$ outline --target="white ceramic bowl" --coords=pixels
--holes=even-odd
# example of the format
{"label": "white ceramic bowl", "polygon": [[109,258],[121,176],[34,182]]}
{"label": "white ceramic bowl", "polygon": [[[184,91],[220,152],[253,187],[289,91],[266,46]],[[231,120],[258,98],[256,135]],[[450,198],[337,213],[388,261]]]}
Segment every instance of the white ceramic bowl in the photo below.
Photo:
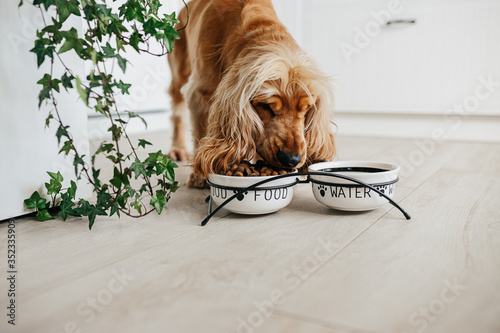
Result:
{"label": "white ceramic bowl", "polygon": [[[271,213],[285,207],[291,202],[296,181],[296,177],[288,177],[266,183],[254,190],[248,191],[229,202],[224,208],[235,213],[250,215],[255,215]],[[255,177],[240,177],[210,174],[209,177],[211,196],[214,202],[219,205],[235,194],[240,190],[266,179],[273,178],[277,176]]]}
{"label": "white ceramic bowl", "polygon": [[[363,211],[377,208],[389,202],[388,200],[367,187],[363,187],[351,181],[343,179],[326,176],[310,176],[314,197],[321,203],[329,207],[340,210],[351,211]],[[379,190],[392,199],[395,189],[395,184],[398,179],[399,166],[388,163],[365,161],[337,161],[335,162],[325,162],[314,164],[309,167],[309,171],[322,172],[329,174],[333,173],[350,177],[371,185]]]}

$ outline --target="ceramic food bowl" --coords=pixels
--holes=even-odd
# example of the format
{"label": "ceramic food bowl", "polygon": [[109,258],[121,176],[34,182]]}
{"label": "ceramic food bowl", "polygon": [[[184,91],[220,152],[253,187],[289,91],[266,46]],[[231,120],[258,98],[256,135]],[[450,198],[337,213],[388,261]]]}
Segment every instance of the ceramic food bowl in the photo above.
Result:
{"label": "ceramic food bowl", "polygon": [[364,161],[338,161],[336,162],[325,162],[314,164],[309,167],[309,171],[325,173],[325,176],[310,175],[310,180],[315,198],[321,203],[329,207],[340,210],[351,211],[360,211],[371,210],[379,207],[389,202],[384,197],[369,188],[360,185],[348,180],[326,176],[329,174],[336,174],[350,177],[371,185],[392,199],[395,189],[395,185],[398,180],[398,176],[399,166],[388,163]]}
{"label": "ceramic food bowl", "polygon": [[[294,177],[289,177],[269,182],[259,186],[254,190],[247,191],[239,195],[233,200],[228,203],[224,208],[232,212],[240,214],[253,215],[265,214],[275,212],[287,206],[292,200],[296,178]],[[209,179],[210,191],[212,199],[217,205],[220,205],[240,190],[244,189],[258,182],[275,177],[276,176],[245,177],[241,177],[210,174]]]}

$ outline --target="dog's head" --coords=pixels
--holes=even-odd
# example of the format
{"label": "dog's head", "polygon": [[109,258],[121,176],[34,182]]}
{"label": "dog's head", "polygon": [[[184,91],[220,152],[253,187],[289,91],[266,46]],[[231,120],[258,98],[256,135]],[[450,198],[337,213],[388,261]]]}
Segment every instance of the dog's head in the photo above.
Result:
{"label": "dog's head", "polygon": [[261,157],[269,164],[279,167],[286,168],[301,168],[306,162],[307,158],[308,144],[306,136],[306,129],[309,112],[317,112],[316,104],[317,96],[312,95],[308,90],[304,90],[299,86],[291,87],[285,91],[281,90],[279,82],[266,82],[261,89],[264,93],[258,93],[251,101],[251,105],[259,117],[262,123],[262,129],[256,139],[256,152]]}
{"label": "dog's head", "polygon": [[335,153],[335,147],[331,125],[332,105],[333,101],[330,80],[319,71],[317,67],[305,53],[299,49],[293,51],[279,44],[271,44],[264,47],[254,48],[232,65],[225,74],[214,95],[210,111],[206,137],[201,140],[193,162],[195,172],[205,175],[222,170],[228,165],[246,159],[261,157],[269,164],[285,168],[300,168],[314,161],[331,159]]}

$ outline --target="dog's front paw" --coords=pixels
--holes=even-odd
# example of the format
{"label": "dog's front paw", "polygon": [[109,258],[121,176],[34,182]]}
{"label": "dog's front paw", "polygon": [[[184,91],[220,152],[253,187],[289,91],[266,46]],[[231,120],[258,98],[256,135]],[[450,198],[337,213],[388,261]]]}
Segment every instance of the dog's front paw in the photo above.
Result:
{"label": "dog's front paw", "polygon": [[190,187],[201,188],[201,189],[205,188],[209,188],[206,178],[200,175],[193,173],[190,176],[190,178],[187,185]]}
{"label": "dog's front paw", "polygon": [[177,147],[173,146],[168,154],[168,156],[174,161],[187,161],[190,159],[190,155],[186,148]]}

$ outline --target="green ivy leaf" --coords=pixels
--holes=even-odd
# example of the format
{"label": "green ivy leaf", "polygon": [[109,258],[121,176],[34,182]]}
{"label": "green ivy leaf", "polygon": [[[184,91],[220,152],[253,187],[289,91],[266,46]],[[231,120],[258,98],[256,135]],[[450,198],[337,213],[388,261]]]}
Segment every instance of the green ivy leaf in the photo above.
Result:
{"label": "green ivy leaf", "polygon": [[66,90],[67,92],[68,88],[73,88],[72,81],[72,80],[76,78],[72,75],[68,76],[65,72],[61,79],[62,85]]}
{"label": "green ivy leaf", "polygon": [[45,186],[47,190],[47,194],[50,195],[54,194],[58,194],[62,186],[62,184],[54,179],[52,179],[48,182],[50,183],[45,183]]}
{"label": "green ivy leaf", "polygon": [[142,214],[142,205],[139,201],[135,200],[137,201],[134,201],[133,206],[136,211],[140,214]]}
{"label": "green ivy leaf", "polygon": [[66,193],[68,194],[70,199],[75,199],[76,197],[77,186],[76,184],[72,179],[70,182],[70,187],[68,188]]}
{"label": "green ivy leaf", "polygon": [[76,80],[76,84],[77,90],[81,98],[84,102],[86,106],[89,106],[89,89],[84,89],[82,86],[82,84],[80,79],[77,75]]}
{"label": "green ivy leaf", "polygon": [[57,11],[59,15],[61,23],[65,21],[72,13],[76,16],[81,16],[80,11],[78,5],[79,4],[77,0],[58,0],[57,7]]}
{"label": "green ivy leaf", "polygon": [[120,212],[118,208],[114,205],[113,204],[110,208],[110,212],[109,215],[110,217],[114,215],[115,213],[119,218],[120,216]]}
{"label": "green ivy leaf", "polygon": [[50,177],[56,181],[62,183],[64,179],[61,173],[59,172],[61,171],[56,172],[58,173],[48,172],[47,173]]}
{"label": "green ivy leaf", "polygon": [[39,102],[38,107],[40,108],[42,104],[43,101],[51,98],[50,92],[52,88],[49,85],[48,87],[44,87],[40,92],[38,96]]}
{"label": "green ivy leaf", "polygon": [[169,159],[168,155],[163,154],[159,154],[157,158],[158,163],[157,168],[157,174],[161,174],[165,176],[169,181],[174,182],[175,180],[175,173],[174,169],[178,167],[176,163],[170,158]]}
{"label": "green ivy leaf", "polygon": [[122,57],[121,56],[117,54],[116,56],[118,63],[119,66],[122,70],[124,74],[126,70],[126,66],[127,60]]}
{"label": "green ivy leaf", "polygon": [[81,217],[81,213],[80,215],[79,212],[78,208],[74,208],[74,204],[71,198],[71,194],[67,192],[60,195],[62,200],[60,204],[60,210],[57,215],[57,216],[61,217],[64,221],[66,220],[68,216]]}
{"label": "green ivy leaf", "polygon": [[157,190],[155,195],[152,196],[150,203],[150,205],[154,207],[158,214],[162,214],[161,213],[163,209],[167,204],[167,201],[162,190]]}
{"label": "green ivy leaf", "polygon": [[114,170],[114,174],[113,177],[110,181],[111,184],[117,188],[120,189],[122,185],[129,185],[129,180],[126,174],[122,174],[115,166]]}
{"label": "green ivy leaf", "polygon": [[132,164],[131,163],[130,170],[134,172],[135,176],[135,179],[138,179],[139,176],[147,176],[145,169],[145,165],[140,160],[136,158],[136,159]]}
{"label": "green ivy leaf", "polygon": [[100,215],[104,216],[107,215],[104,210],[100,207],[96,207],[96,206],[89,203],[88,201],[81,199],[79,203],[78,213],[83,216],[87,216],[89,220],[89,229],[91,230],[96,218],[96,216]]}
{"label": "green ivy leaf", "polygon": [[58,140],[58,144],[60,144],[61,139],[63,136],[68,138],[69,139],[70,139],[68,130],[66,130],[70,127],[68,126],[59,125],[59,126],[56,132],[56,136]]}
{"label": "green ivy leaf", "polygon": [[145,150],[146,146],[147,145],[151,145],[153,144],[143,139],[139,139],[138,147],[143,147]]}
{"label": "green ivy leaf", "polygon": [[159,8],[162,6],[159,0],[152,0],[149,4],[150,8],[148,12],[148,15],[157,15],[158,13]]}
{"label": "green ivy leaf", "polygon": [[75,175],[78,176],[78,166],[80,165],[84,166],[84,162],[83,157],[86,155],[82,155],[81,158],[79,155],[75,155],[75,157],[73,163],[73,164],[75,168]]}
{"label": "green ivy leaf", "polygon": [[116,198],[116,202],[118,203],[119,207],[123,208],[121,209],[126,209],[126,203],[129,197],[127,193],[119,195]]}
{"label": "green ivy leaf", "polygon": [[47,202],[45,198],[41,198],[39,193],[36,190],[31,196],[31,197],[25,200],[24,201],[24,205],[25,203],[27,209],[44,209]]}
{"label": "green ivy leaf", "polygon": [[63,153],[67,156],[73,148],[71,141],[68,140],[64,142],[63,146],[60,150],[59,153]]}
{"label": "green ivy leaf", "polygon": [[45,121],[45,126],[48,127],[49,127],[50,123],[51,120],[55,118],[54,117],[52,113],[53,112],[49,112],[49,114]]}
{"label": "green ivy leaf", "polygon": [[140,52],[140,50],[138,45],[142,40],[139,33],[137,31],[131,34],[130,39],[129,43],[139,54]]}
{"label": "green ivy leaf", "polygon": [[36,216],[38,220],[43,222],[45,221],[54,219],[50,213],[45,209],[44,209],[37,212]]}
{"label": "green ivy leaf", "polygon": [[146,128],[147,130],[147,123],[146,121],[143,117],[136,113],[135,112],[127,111],[127,113],[130,119],[133,118],[138,118],[142,121]]}
{"label": "green ivy leaf", "polygon": [[116,50],[107,42],[105,46],[102,47],[102,50],[104,54],[104,57],[113,57],[115,56],[115,52]]}
{"label": "green ivy leaf", "polygon": [[108,127],[108,131],[111,132],[112,136],[112,139],[115,141],[119,140],[122,135],[123,130],[122,127],[118,126],[115,124],[113,124],[109,129]]}
{"label": "green ivy leaf", "polygon": [[178,33],[173,27],[169,26],[168,26],[164,29],[164,33],[159,35],[163,42],[166,48],[168,53],[171,53],[173,49],[174,45],[176,39],[180,39],[180,37]]}
{"label": "green ivy leaf", "polygon": [[64,43],[61,47],[58,52],[58,54],[61,54],[68,51],[72,49],[74,49],[77,54],[79,55],[82,53],[84,44],[85,41],[79,38],[78,37],[78,33],[76,29],[72,28],[68,31],[60,31],[60,36],[65,38],[65,42]]}
{"label": "green ivy leaf", "polygon": [[70,202],[66,201],[62,201],[60,205],[60,211],[56,214],[63,219],[63,221],[66,221],[67,217],[72,213],[73,209],[72,210],[73,204],[70,200]]}
{"label": "green ivy leaf", "polygon": [[[119,50],[125,51],[124,45],[124,41],[117,35],[116,37],[116,41],[117,51],[121,51]],[[126,32],[126,29],[125,30]]]}
{"label": "green ivy leaf", "polygon": [[102,152],[108,153],[108,154],[115,150],[114,145],[115,144],[109,143],[102,143],[99,148],[95,153],[96,155]]}
{"label": "green ivy leaf", "polygon": [[122,94],[130,94],[129,92],[129,88],[133,85],[129,84],[123,83],[121,79],[117,85],[117,89],[118,88],[120,89]]}
{"label": "green ivy leaf", "polygon": [[143,26],[144,32],[147,35],[156,35],[156,29],[155,24],[157,21],[153,18],[149,18],[144,24]]}
{"label": "green ivy leaf", "polygon": [[33,5],[43,5],[45,8],[46,11],[51,5],[56,5],[56,0],[33,0]]}
{"label": "green ivy leaf", "polygon": [[174,12],[169,15],[168,14],[164,14],[164,21],[167,25],[174,26],[175,24],[180,22],[176,17],[176,13]]}
{"label": "green ivy leaf", "polygon": [[37,84],[40,84],[44,86],[44,87],[49,86],[50,86],[51,77],[50,74],[44,74],[44,75],[38,82],[37,80]]}
{"label": "green ivy leaf", "polygon": [[58,33],[59,31],[62,27],[62,22],[58,21],[53,17],[51,18],[53,23],[52,25],[48,25],[43,28],[40,33],[41,34],[40,37],[44,36],[43,35],[43,33],[47,32],[53,34],[54,41],[57,42],[58,42],[59,38]]}
{"label": "green ivy leaf", "polygon": [[39,68],[44,61],[46,56],[51,57],[49,58],[53,59],[53,53],[56,47],[52,46],[45,47],[46,43],[42,40],[38,39],[39,40],[35,40],[35,46],[29,51],[35,53],[37,57],[37,65]]}
{"label": "green ivy leaf", "polygon": [[100,171],[102,170],[98,169],[92,168],[92,175],[95,187],[97,188],[101,187],[101,183],[99,179]]}
{"label": "green ivy leaf", "polygon": [[96,206],[102,207],[106,207],[109,206],[109,202],[113,199],[111,195],[107,192],[107,186],[105,186],[102,191],[98,192],[97,197],[97,202]]}

